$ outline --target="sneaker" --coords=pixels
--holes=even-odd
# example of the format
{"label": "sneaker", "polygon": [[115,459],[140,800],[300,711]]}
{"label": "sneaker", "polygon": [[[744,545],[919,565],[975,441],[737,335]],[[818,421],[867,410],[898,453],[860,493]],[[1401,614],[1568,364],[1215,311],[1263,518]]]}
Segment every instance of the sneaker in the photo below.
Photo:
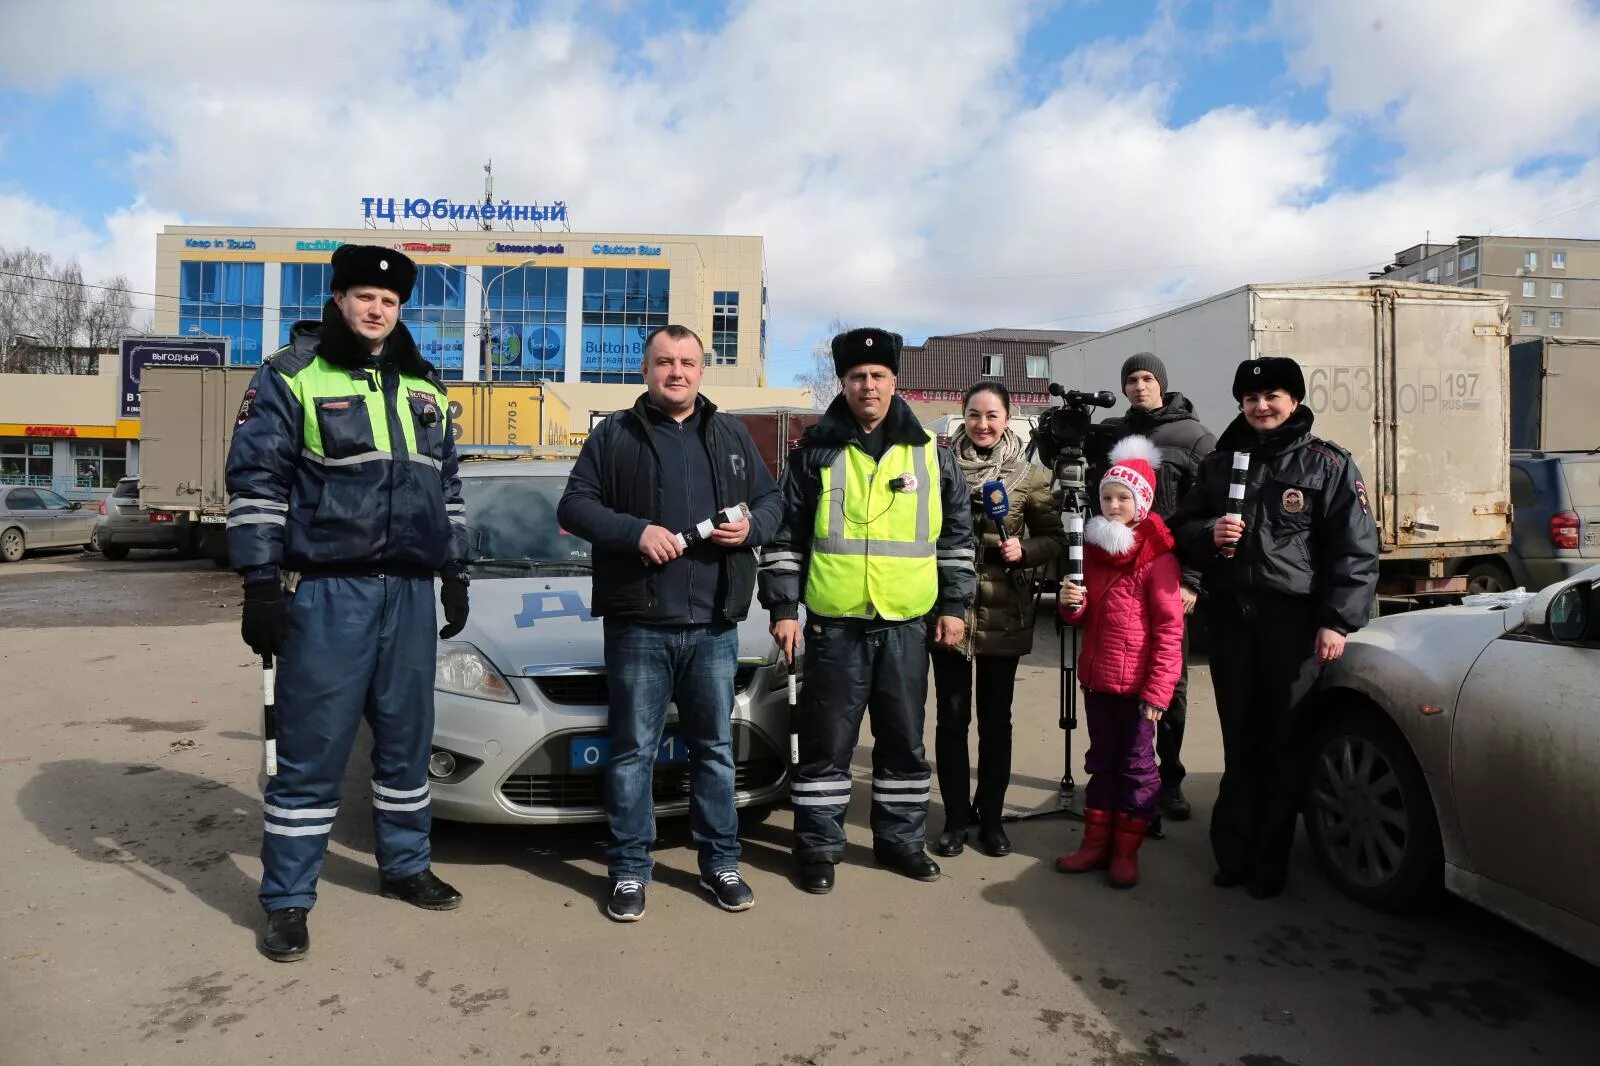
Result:
{"label": "sneaker", "polygon": [[643,917],[646,905],[645,892],[645,883],[639,880],[623,879],[613,883],[610,897],[606,909],[607,916],[618,922],[634,922]]}
{"label": "sneaker", "polygon": [[711,894],[719,907],[726,911],[735,912],[750,909],[754,903],[753,891],[735,869],[719,872],[709,877],[702,876],[699,885]]}

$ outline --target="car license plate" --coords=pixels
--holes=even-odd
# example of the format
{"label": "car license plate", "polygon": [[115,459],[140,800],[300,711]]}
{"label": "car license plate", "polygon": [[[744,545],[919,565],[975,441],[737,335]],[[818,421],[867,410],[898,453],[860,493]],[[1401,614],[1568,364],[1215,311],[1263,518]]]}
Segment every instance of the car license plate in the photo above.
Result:
{"label": "car license plate", "polygon": [[[581,737],[572,739],[570,747],[570,769],[576,773],[598,772],[604,769],[610,757],[610,745],[608,737]],[[665,734],[661,742],[656,759],[657,764],[675,764],[687,762],[687,748],[681,737],[674,734]]]}
{"label": "car license plate", "polygon": [[227,520],[226,515],[218,515],[202,514],[199,521],[203,524],[225,524]]}

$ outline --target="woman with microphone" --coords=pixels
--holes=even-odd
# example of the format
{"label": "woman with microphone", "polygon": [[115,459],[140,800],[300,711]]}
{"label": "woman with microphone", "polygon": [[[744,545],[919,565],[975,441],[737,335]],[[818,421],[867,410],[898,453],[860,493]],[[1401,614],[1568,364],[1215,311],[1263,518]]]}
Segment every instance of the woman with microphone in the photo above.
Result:
{"label": "woman with microphone", "polygon": [[[963,396],[963,423],[951,435],[950,447],[972,494],[979,584],[962,643],[950,648],[930,640],[937,707],[935,756],[947,821],[932,850],[944,857],[962,853],[972,821],[978,822],[978,845],[990,856],[1007,855],[1012,848],[1000,822],[1010,774],[1012,742],[1011,706],[1018,660],[1032,649],[1034,622],[1033,571],[1061,556],[1067,544],[1061,517],[1051,497],[1048,474],[1027,459],[1021,439],[1009,427],[1011,408],[1009,392],[998,382],[984,381],[971,386]],[[976,798],[969,798],[968,730],[973,717],[975,676],[979,760]]]}

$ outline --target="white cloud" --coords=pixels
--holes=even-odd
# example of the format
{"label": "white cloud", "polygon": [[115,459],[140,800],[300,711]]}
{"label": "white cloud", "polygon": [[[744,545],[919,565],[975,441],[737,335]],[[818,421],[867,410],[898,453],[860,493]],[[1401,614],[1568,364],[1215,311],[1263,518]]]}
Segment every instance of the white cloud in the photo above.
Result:
{"label": "white cloud", "polygon": [[[1138,310],[1243,283],[1332,273],[1356,278],[1429,230],[1439,237],[1530,222],[1580,204],[1600,174],[1513,176],[1512,165],[1583,128],[1586,103],[1543,116],[1539,143],[1498,129],[1439,132],[1457,106],[1446,68],[1475,56],[1481,28],[1434,48],[1430,76],[1385,74],[1369,92],[1363,81],[1377,60],[1342,54],[1368,42],[1314,4],[1283,3],[1273,24],[1296,35],[1296,70],[1328,80],[1332,117],[1296,122],[1239,107],[1217,109],[1176,128],[1167,108],[1180,76],[1172,20],[1160,14],[1137,40],[1101,42],[1060,58],[1047,96],[1024,103],[1016,63],[1036,5],[1020,0],[994,4],[751,0],[712,31],[662,33],[633,55],[560,8],[517,23],[504,13],[412,0],[394,5],[213,4],[181,10],[108,3],[90,20],[77,5],[12,5],[1,12],[0,78],[36,91],[87,78],[123,119],[154,131],[150,147],[130,162],[142,202],[93,227],[55,219],[39,243],[97,254],[138,280],[153,271],[153,233],[164,221],[351,226],[366,195],[474,196],[483,159],[494,157],[498,197],[568,201],[578,229],[753,233],[766,237],[777,349],[804,349],[832,316],[885,323],[912,335],[993,325],[1107,326],[1139,316]],[[1352,195],[1330,188],[1341,138],[1369,113],[1404,141],[1409,153],[1393,181]],[[1550,223],[1566,233],[1600,229],[1600,209],[1588,205]],[[1416,2],[1392,25],[1431,29],[1432,6]],[[1482,160],[1458,152],[1481,135],[1495,148]],[[792,353],[771,368],[779,381],[799,362]],[[1594,21],[1572,13],[1575,40]],[[71,39],[73,48],[29,47],[29,43]],[[1562,13],[1547,2],[1534,24]]]}
{"label": "white cloud", "polygon": [[1399,139],[1417,159],[1455,167],[1491,167],[1546,153],[1592,152],[1600,125],[1600,10],[1584,0],[1407,0],[1403,4],[1383,0],[1278,0],[1274,12],[1280,27],[1298,42],[1291,56],[1293,70],[1308,84],[1326,83],[1329,106],[1336,115],[1362,116]]}

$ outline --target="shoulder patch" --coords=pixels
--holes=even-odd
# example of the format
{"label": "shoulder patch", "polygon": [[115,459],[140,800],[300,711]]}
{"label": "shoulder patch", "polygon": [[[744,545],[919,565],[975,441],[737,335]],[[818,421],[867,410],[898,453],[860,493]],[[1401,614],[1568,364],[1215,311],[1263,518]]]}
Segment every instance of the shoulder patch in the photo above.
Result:
{"label": "shoulder patch", "polygon": [[1371,515],[1371,510],[1367,492],[1364,482],[1360,480],[1355,480],[1354,487],[1360,508],[1364,514]]}
{"label": "shoulder patch", "polygon": [[236,418],[236,427],[242,426],[249,420],[253,413],[253,404],[258,390],[254,387],[249,387],[244,394]]}

